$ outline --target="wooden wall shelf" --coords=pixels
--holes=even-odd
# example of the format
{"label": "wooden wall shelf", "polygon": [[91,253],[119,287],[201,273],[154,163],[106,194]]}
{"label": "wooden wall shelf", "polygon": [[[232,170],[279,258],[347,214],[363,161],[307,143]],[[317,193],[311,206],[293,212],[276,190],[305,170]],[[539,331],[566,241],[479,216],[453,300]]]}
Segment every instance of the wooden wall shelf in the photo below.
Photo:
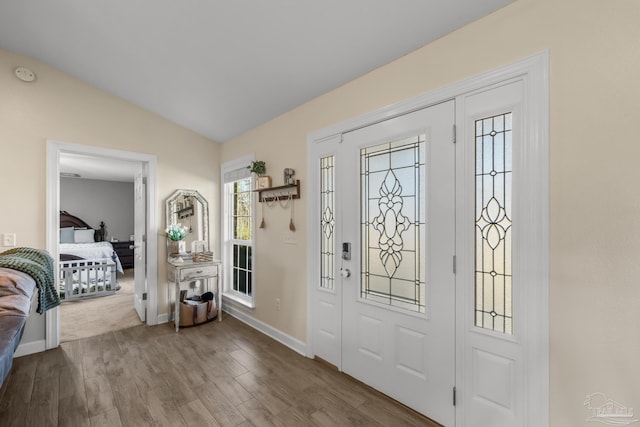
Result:
{"label": "wooden wall shelf", "polygon": [[276,200],[295,199],[299,199],[301,194],[300,191],[300,180],[296,180],[295,184],[284,185],[282,186],[254,190],[258,192],[259,202],[267,202]]}
{"label": "wooden wall shelf", "polygon": [[179,219],[183,219],[194,215],[194,210],[193,206],[188,206],[190,207],[187,207],[177,211],[177,215]]}

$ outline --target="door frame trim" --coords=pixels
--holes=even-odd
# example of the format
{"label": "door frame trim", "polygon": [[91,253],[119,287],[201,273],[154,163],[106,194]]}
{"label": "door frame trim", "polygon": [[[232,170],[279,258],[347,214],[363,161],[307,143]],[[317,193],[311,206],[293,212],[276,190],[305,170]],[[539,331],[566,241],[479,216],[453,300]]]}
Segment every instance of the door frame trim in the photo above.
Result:
{"label": "door frame trim", "polygon": [[[313,189],[318,179],[314,174],[315,148],[320,143],[340,140],[344,133],[461,96],[517,78],[526,79],[524,98],[527,124],[522,136],[531,144],[529,152],[536,156],[530,160],[536,165],[529,170],[536,171],[536,187],[531,190],[535,193],[538,237],[531,252],[537,254],[531,264],[536,266],[535,276],[538,287],[529,291],[527,308],[525,313],[523,337],[527,341],[523,347],[525,382],[524,411],[525,425],[548,426],[549,422],[549,51],[545,51],[443,87],[310,133],[307,137],[307,176],[309,189]],[[313,298],[316,283],[317,261],[314,254],[319,242],[315,230],[311,225],[307,233],[307,357],[314,357],[313,336],[314,324],[320,319],[314,319]],[[311,196],[307,203],[307,224],[314,224],[317,201]],[[459,361],[465,348],[457,337],[456,342],[456,370],[461,366]],[[464,321],[462,307],[457,297],[456,308],[456,324]],[[458,388],[463,388],[461,375],[456,374]],[[457,410],[458,415],[464,415],[464,405],[460,405]],[[465,418],[457,416],[456,423]],[[460,284],[456,281],[458,293]]]}
{"label": "door frame trim", "polygon": [[[59,227],[58,221],[60,208],[59,201],[60,194],[59,163],[61,153],[71,153],[146,163],[147,167],[147,176],[146,195],[148,208],[146,213],[147,217],[146,243],[147,247],[147,324],[154,325],[158,323],[158,261],[157,256],[149,256],[149,254],[157,254],[157,236],[158,220],[157,197],[157,156],[153,155],[57,141],[47,139],[46,156],[46,209],[45,214],[46,236],[46,248],[56,261],[58,257]],[[45,313],[45,345],[46,349],[59,347],[59,306]]]}

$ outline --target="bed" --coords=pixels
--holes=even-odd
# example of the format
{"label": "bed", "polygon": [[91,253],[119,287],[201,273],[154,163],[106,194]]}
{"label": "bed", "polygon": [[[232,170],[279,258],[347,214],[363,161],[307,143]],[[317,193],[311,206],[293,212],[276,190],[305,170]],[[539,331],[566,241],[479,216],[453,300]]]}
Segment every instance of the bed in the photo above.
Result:
{"label": "bed", "polygon": [[83,298],[110,295],[116,292],[118,288],[116,272],[124,274],[121,263],[111,243],[104,241],[104,223],[101,223],[100,230],[95,230],[81,219],[64,211],[60,211],[60,274],[59,287],[60,297],[66,301]]}

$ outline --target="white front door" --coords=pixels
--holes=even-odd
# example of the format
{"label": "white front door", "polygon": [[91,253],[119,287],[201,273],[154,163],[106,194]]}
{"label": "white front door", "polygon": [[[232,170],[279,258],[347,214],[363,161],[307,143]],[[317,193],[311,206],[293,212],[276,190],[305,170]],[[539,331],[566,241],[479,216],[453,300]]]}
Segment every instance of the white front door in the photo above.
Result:
{"label": "white front door", "polygon": [[[309,192],[317,195],[309,204],[308,306],[311,314],[309,355],[322,358],[353,376],[447,426],[484,427],[549,426],[548,261],[548,200],[548,56],[545,52],[491,72],[318,131],[309,136]],[[419,106],[432,105],[440,99],[455,99],[457,130],[456,143],[452,145],[453,101],[416,111]],[[351,243],[347,259],[342,259],[343,243]],[[455,383],[456,401],[454,414],[452,390]],[[420,148],[419,135],[424,135],[424,148]],[[407,153],[414,152],[413,164]]]}
{"label": "white front door", "polygon": [[344,134],[341,152],[344,158],[339,191],[342,197],[342,235],[338,242],[351,244],[351,254],[341,261],[343,303],[342,310],[342,370],[412,408],[445,425],[454,425],[454,408],[452,396],[455,378],[455,300],[455,285],[453,269],[455,212],[454,189],[455,180],[453,128],[454,124],[454,102],[450,101]]}
{"label": "white front door", "polygon": [[142,322],[146,322],[146,228],[146,193],[145,182],[144,163],[140,163],[139,168],[135,175],[134,184],[134,214],[135,218],[134,225],[134,232],[135,236],[134,243],[134,306]]}
{"label": "white front door", "polygon": [[316,322],[313,333],[315,354],[337,365],[341,370],[416,410],[445,425],[454,425],[453,391],[455,376],[455,324],[453,257],[454,253],[454,196],[455,160],[453,139],[454,101],[449,101],[344,134],[341,141],[328,141],[316,149],[320,195],[319,234],[320,264],[317,272],[318,284],[313,296]]}

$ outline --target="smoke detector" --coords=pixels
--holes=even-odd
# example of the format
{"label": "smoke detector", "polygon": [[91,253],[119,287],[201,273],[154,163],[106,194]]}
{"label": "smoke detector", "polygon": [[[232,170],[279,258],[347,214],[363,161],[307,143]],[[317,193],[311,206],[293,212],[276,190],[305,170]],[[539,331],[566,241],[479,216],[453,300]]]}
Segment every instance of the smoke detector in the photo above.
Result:
{"label": "smoke detector", "polygon": [[27,82],[32,82],[35,80],[36,76],[34,72],[29,69],[25,67],[17,67],[14,71],[15,76],[22,81]]}

